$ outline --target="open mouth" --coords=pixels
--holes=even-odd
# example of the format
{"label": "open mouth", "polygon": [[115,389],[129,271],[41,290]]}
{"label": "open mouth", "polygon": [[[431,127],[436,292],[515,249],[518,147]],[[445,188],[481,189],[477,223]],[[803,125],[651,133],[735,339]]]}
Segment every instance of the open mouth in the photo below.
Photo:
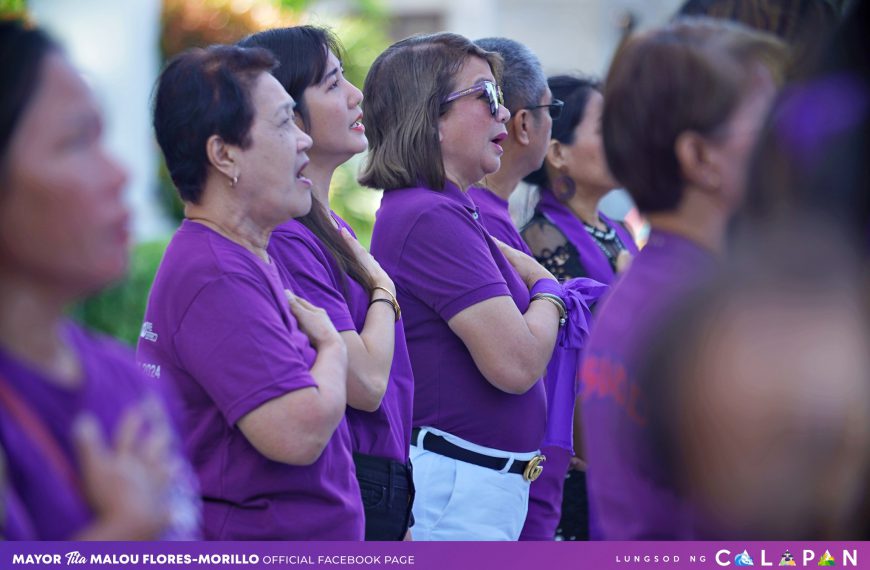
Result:
{"label": "open mouth", "polygon": [[303,171],[307,166],[310,161],[306,160],[296,173],[296,178],[301,184],[306,184],[311,187],[312,184],[311,180],[304,176]]}
{"label": "open mouth", "polygon": [[499,153],[503,153],[503,148],[500,144],[507,136],[507,132],[501,132],[495,137],[490,141],[495,145],[499,151]]}
{"label": "open mouth", "polygon": [[363,132],[365,130],[364,126],[362,122],[363,115],[361,113],[358,118],[351,124],[350,129],[353,130],[357,130]]}

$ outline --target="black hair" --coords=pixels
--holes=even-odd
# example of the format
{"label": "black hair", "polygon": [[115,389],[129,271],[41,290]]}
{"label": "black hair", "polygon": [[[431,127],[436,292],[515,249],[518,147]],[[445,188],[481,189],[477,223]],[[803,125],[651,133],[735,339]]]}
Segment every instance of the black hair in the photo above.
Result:
{"label": "black hair", "polygon": [[[321,82],[327,72],[328,54],[331,50],[340,60],[343,52],[341,44],[330,30],[308,25],[273,29],[251,35],[239,42],[239,46],[263,48],[270,50],[278,60],[278,65],[272,73],[296,103],[296,111],[301,118],[306,131],[310,133],[311,125],[304,94],[306,89]],[[309,213],[297,219],[311,231],[326,246],[344,276],[349,276],[364,287],[370,296],[376,283],[364,268],[356,259],[352,251],[335,229],[328,210],[315,199]]]}
{"label": "black hair", "polygon": [[173,58],[166,67],[158,80],[154,103],[153,126],[170,174],[182,200],[196,204],[201,197],[209,163],[205,145],[212,135],[219,135],[225,142],[247,148],[251,142],[249,136],[255,114],[251,94],[254,79],[261,73],[271,71],[277,62],[268,50],[233,46],[213,46],[188,50]]}
{"label": "black hair", "polygon": [[[552,122],[551,140],[556,140],[568,146],[574,142],[575,129],[582,121],[585,115],[587,103],[593,91],[600,91],[600,84],[596,79],[566,75],[559,75],[548,78],[548,82],[553,98],[562,100],[564,104],[560,118]],[[550,188],[550,181],[546,171],[546,161],[539,169],[531,173],[524,178],[525,182],[544,188]]]}
{"label": "black hair", "polygon": [[47,55],[60,50],[59,46],[44,32],[38,29],[28,27],[21,20],[0,21],[0,75],[3,79],[3,86],[0,90],[0,176],[5,170],[6,160],[9,146],[20,120],[39,87],[43,61]]}

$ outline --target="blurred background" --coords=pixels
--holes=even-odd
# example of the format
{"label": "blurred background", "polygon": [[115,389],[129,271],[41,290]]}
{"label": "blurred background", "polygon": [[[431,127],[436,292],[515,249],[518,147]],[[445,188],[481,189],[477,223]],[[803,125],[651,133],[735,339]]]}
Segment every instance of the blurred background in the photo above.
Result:
{"label": "blurred background", "polygon": [[[684,0],[396,0],[123,0],[0,0],[0,16],[22,15],[45,28],[63,43],[75,64],[82,70],[101,102],[106,116],[108,145],[132,174],[125,194],[132,212],[132,231],[135,243],[127,279],[76,308],[76,317],[133,345],[138,335],[150,285],[169,237],[181,220],[182,210],[162,161],[150,124],[150,99],[158,73],[167,59],[190,47],[233,42],[262,29],[306,23],[331,27],[346,47],[345,75],[360,88],[371,62],[388,45],[412,34],[450,30],[474,39],[490,36],[506,36],[528,45],[539,57],[547,74],[570,72],[603,77],[618,42],[632,29],[661,24],[671,17]],[[359,157],[336,171],[331,188],[335,210],[355,228],[362,242],[367,246],[380,194],[356,185]],[[632,205],[626,194],[616,191],[604,199],[602,211],[622,220]]]}

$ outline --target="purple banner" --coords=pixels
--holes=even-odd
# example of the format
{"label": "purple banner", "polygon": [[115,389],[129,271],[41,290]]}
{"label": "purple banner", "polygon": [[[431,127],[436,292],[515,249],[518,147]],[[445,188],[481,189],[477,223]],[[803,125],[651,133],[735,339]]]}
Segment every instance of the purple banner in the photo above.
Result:
{"label": "purple banner", "polygon": [[870,568],[870,542],[569,542],[535,543],[452,542],[364,543],[225,542],[159,543],[12,542],[0,544],[0,569],[74,567],[84,569],[128,568],[171,569],[183,568],[284,569],[363,568],[367,569],[460,570],[464,569],[535,570],[558,568],[582,569],[691,568],[733,568],[745,566],[766,567],[772,566]]}

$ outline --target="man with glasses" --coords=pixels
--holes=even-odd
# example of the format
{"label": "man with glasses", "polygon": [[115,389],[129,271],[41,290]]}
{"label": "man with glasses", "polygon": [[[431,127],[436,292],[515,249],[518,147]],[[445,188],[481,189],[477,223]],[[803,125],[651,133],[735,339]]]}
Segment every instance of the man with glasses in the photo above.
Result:
{"label": "man with glasses", "polygon": [[562,108],[562,102],[553,98],[538,58],[524,45],[511,39],[494,37],[474,41],[478,46],[488,51],[497,53],[504,59],[504,69],[501,81],[504,103],[512,115],[507,124],[508,135],[500,144],[504,150],[500,169],[495,173],[487,176],[467,192],[479,209],[480,220],[492,236],[525,253],[531,254],[512,221],[508,209],[508,199],[523,178],[542,166],[549,144],[552,121],[558,118]]}
{"label": "man with glasses", "polygon": [[[553,98],[538,58],[524,45],[506,38],[486,38],[475,42],[479,47],[500,54],[504,61],[502,83],[504,90],[504,103],[512,115],[507,124],[508,136],[500,143],[504,150],[500,169],[467,192],[479,208],[480,220],[492,236],[527,254],[532,254],[513,223],[508,210],[508,199],[522,179],[543,166],[551,138],[551,127],[561,114],[563,102]],[[571,442],[574,398],[554,397],[565,392],[559,388],[566,382],[573,383],[574,375],[558,374],[559,366],[555,353],[545,380],[549,400],[547,432],[542,448],[546,450],[547,461],[541,477],[531,485],[528,512],[520,540],[553,540],[560,515],[565,477],[572,452],[563,445],[555,445],[556,441]]]}

